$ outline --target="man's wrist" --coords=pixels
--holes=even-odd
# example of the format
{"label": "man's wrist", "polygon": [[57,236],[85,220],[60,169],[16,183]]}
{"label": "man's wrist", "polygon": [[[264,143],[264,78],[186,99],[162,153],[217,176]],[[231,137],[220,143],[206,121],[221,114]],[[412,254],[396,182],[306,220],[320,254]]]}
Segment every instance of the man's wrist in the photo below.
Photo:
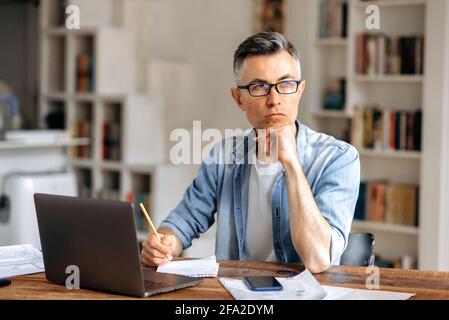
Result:
{"label": "man's wrist", "polygon": [[296,156],[282,162],[282,164],[287,175],[288,174],[295,173],[299,173],[302,169],[302,167],[298,156]]}

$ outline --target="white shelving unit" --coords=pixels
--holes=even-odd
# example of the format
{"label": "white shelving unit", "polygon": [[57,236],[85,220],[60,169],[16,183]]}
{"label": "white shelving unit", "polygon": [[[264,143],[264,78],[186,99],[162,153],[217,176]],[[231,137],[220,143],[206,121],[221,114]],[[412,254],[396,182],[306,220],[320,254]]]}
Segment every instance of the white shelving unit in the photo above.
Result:
{"label": "white shelving unit", "polygon": [[[152,212],[153,175],[157,164],[164,162],[163,127],[162,101],[158,98],[135,94],[135,58],[133,36],[125,29],[114,23],[113,12],[121,12],[112,7],[122,4],[118,1],[104,0],[97,1],[75,0],[42,0],[40,8],[41,12],[40,23],[41,51],[40,126],[45,127],[48,112],[61,107],[65,115],[65,129],[76,137],[86,132],[91,143],[88,150],[74,147],[70,164],[78,179],[79,191],[80,196],[96,198],[100,197],[128,201],[133,193],[148,197],[145,204],[149,212]],[[65,5],[76,4],[81,8],[81,29],[69,30],[64,27]],[[78,59],[80,54],[87,54],[93,59],[89,62],[90,78],[89,90],[79,90],[79,63]],[[138,230],[138,240],[146,239],[146,230]]]}
{"label": "white shelving unit", "polygon": [[[308,6],[308,14],[312,22],[308,37],[309,41],[308,64],[310,71],[308,75],[308,106],[312,116],[312,126],[323,132],[328,133],[341,139],[348,137],[354,108],[357,105],[370,105],[375,104],[381,108],[391,108],[399,110],[417,110],[423,108],[423,90],[426,79],[426,75],[378,75],[374,76],[360,75],[355,73],[356,57],[356,34],[367,31],[365,25],[365,8],[373,3],[381,9],[381,32],[394,36],[422,34],[427,38],[425,27],[426,0],[386,0],[370,1],[348,0],[348,38],[319,39],[319,12],[320,1],[312,1]],[[361,181],[378,180],[386,180],[395,183],[406,183],[419,185],[421,192],[426,186],[421,183],[421,163],[422,153],[417,151],[391,151],[368,149],[359,150],[361,158]],[[352,232],[372,232],[376,239],[375,251],[382,259],[395,260],[404,255],[410,255],[417,258],[418,268],[420,264],[419,239],[421,235],[419,227],[396,225],[366,221],[353,221]],[[346,78],[346,96],[344,109],[340,111],[323,110],[324,89],[328,81],[336,78]]]}

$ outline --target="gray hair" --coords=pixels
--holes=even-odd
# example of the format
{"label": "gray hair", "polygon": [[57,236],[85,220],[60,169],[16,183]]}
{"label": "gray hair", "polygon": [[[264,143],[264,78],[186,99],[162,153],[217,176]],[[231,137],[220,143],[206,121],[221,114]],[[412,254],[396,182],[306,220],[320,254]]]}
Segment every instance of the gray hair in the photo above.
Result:
{"label": "gray hair", "polygon": [[237,83],[241,67],[246,57],[251,56],[259,56],[272,55],[280,52],[284,50],[288,52],[298,63],[299,69],[299,76],[301,77],[300,55],[295,47],[289,42],[285,36],[277,32],[260,32],[248,38],[240,44],[234,54],[233,67],[235,80]]}

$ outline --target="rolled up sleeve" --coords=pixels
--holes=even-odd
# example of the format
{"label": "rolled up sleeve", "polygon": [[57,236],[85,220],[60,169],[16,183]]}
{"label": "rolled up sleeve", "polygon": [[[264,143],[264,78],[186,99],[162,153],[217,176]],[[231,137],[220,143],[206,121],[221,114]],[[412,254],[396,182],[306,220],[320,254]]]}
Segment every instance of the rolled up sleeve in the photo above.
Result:
{"label": "rolled up sleeve", "polygon": [[314,196],[316,202],[323,216],[329,224],[331,228],[331,236],[330,257],[331,265],[338,265],[340,262],[340,258],[346,247],[359,191],[360,179],[360,161],[358,151],[352,146],[347,144],[347,148],[339,148],[324,170],[319,180],[315,189]]}

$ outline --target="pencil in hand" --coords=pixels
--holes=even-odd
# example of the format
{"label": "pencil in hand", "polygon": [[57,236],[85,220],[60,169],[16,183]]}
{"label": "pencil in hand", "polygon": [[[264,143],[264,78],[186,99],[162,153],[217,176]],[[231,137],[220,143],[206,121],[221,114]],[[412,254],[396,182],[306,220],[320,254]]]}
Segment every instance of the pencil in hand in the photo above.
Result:
{"label": "pencil in hand", "polygon": [[[143,204],[144,203],[140,203],[140,207],[145,217],[151,228],[153,232],[156,236],[160,243],[162,244],[162,241],[152,221]],[[166,257],[169,262],[170,260],[171,262],[172,258],[171,254],[166,254]]]}

